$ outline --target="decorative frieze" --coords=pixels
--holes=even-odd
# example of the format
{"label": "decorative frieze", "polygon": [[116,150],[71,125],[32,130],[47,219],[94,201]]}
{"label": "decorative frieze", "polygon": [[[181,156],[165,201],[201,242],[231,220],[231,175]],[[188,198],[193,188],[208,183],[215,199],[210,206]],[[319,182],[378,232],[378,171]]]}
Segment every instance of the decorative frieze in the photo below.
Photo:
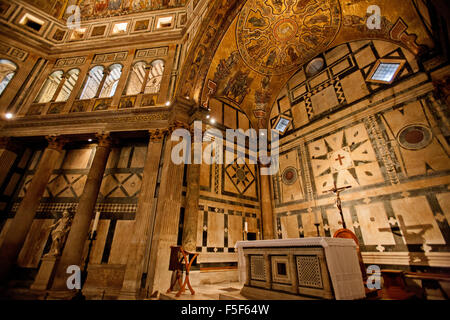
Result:
{"label": "decorative frieze", "polygon": [[25,51],[16,47],[3,43],[0,42],[0,53],[24,62],[28,55],[28,52]]}
{"label": "decorative frieze", "polygon": [[55,67],[70,67],[74,66],[83,65],[86,61],[86,57],[69,57],[71,58],[66,58],[58,59],[55,64]]}
{"label": "decorative frieze", "polygon": [[93,58],[93,63],[102,63],[117,62],[126,60],[128,53],[127,51],[121,51],[123,52],[107,53],[103,54],[99,54],[95,55],[94,60]]}
{"label": "decorative frieze", "polygon": [[168,52],[168,48],[167,46],[165,47],[153,48],[138,50],[137,49],[135,57],[138,58],[145,58],[160,57],[167,56]]}

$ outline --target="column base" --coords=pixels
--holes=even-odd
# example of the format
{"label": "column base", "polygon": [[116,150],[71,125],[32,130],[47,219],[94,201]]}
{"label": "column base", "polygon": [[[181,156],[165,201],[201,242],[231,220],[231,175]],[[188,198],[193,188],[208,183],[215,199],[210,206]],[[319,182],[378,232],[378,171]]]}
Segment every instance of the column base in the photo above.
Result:
{"label": "column base", "polygon": [[74,300],[75,297],[79,294],[77,291],[77,290],[70,291],[66,290],[62,291],[50,290],[48,293],[47,300]]}
{"label": "column base", "polygon": [[37,275],[34,282],[30,287],[31,290],[36,291],[44,291],[48,289],[55,272],[55,267],[60,258],[59,256],[51,256],[49,257],[44,257],[40,260],[42,261]]}

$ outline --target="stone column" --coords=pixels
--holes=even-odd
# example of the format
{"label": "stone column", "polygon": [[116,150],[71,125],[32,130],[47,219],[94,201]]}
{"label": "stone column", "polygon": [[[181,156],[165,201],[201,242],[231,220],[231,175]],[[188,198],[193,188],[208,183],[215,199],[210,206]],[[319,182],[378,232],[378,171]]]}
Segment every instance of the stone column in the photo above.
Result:
{"label": "stone column", "polygon": [[120,299],[134,299],[139,297],[142,275],[146,270],[147,253],[153,232],[154,227],[155,215],[154,207],[156,202],[155,193],[163,144],[163,140],[166,130],[157,130],[150,130],[150,138],[145,162],[141,189],[139,195],[139,200],[136,213],[133,232],[129,246],[129,251],[123,284],[120,295]]}
{"label": "stone column", "polygon": [[118,83],[115,94],[112,98],[111,106],[110,110],[114,110],[119,108],[120,101],[125,88],[128,84],[129,77],[128,76],[130,72],[132,69],[133,60],[135,56],[136,49],[130,49],[128,52],[128,56],[126,60],[123,64],[121,72],[121,76]]}
{"label": "stone column", "polygon": [[161,182],[157,198],[156,216],[147,272],[148,275],[146,287],[149,295],[157,291],[164,292],[169,288],[170,284],[171,273],[168,269],[169,265],[170,251],[170,246],[177,245],[177,240],[179,220],[182,197],[182,191],[184,164],[176,165],[171,160],[172,148],[180,142],[170,140],[170,133],[164,148],[164,161],[161,176]]}
{"label": "stone column", "polygon": [[99,98],[102,91],[107,78],[111,72],[110,69],[104,69],[104,72],[103,77],[100,83],[95,96],[94,99]]}
{"label": "stone column", "polygon": [[78,99],[81,94],[82,90],[81,92],[82,87],[85,83],[85,77],[89,77],[89,69],[91,65],[92,61],[94,57],[94,54],[89,54],[86,59],[86,61],[83,65],[79,67],[80,72],[77,80],[67,101],[63,111],[60,113],[69,113],[76,99]]}
{"label": "stone column", "polygon": [[55,102],[59,95],[65,83],[70,77],[70,76],[67,72],[65,73],[64,73],[58,86],[50,102],[51,103]]}
{"label": "stone column", "polygon": [[[191,164],[187,164],[187,182],[186,203],[183,226],[182,245],[184,249],[189,252],[196,252],[197,236],[198,214],[198,208],[200,188],[200,164],[194,163],[200,161],[194,161],[194,151],[196,147],[202,152],[202,142],[203,132],[202,128],[195,128],[191,127],[191,137],[192,141],[191,146]],[[198,141],[193,140],[195,137],[199,137]],[[195,130],[200,131],[195,134]],[[200,157],[203,153],[199,153]]]}
{"label": "stone column", "polygon": [[[273,224],[274,216],[273,218],[272,196],[270,186],[270,175],[260,175],[260,195],[261,211],[263,235],[263,239],[266,240],[270,239],[274,239],[274,232]],[[260,168],[263,166],[260,164]]]}
{"label": "stone column", "polygon": [[97,136],[99,141],[96,150],[94,158],[90,169],[88,175],[68,236],[60,261],[57,268],[56,275],[52,288],[53,291],[63,291],[67,290],[66,281],[68,276],[66,272],[68,266],[73,265],[77,265],[81,267],[82,263],[83,250],[87,239],[91,222],[94,216],[94,210],[107,162],[111,149],[111,140],[109,134],[103,133]]}
{"label": "stone column", "polygon": [[53,136],[47,138],[49,143],[43,154],[36,171],[33,177],[30,185],[13,219],[0,248],[0,281],[6,281],[9,272],[15,263],[25,240],[34,218],[42,196],[52,173],[60,156],[61,151],[64,143],[60,138]]}

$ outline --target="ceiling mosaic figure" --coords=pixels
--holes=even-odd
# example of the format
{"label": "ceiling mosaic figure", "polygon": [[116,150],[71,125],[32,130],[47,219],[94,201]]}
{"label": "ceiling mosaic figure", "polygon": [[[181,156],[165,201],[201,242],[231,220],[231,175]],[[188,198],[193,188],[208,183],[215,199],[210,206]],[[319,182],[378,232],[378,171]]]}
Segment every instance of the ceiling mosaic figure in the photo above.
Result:
{"label": "ceiling mosaic figure", "polygon": [[293,70],[303,61],[310,59],[322,51],[335,37],[339,28],[341,13],[339,1],[335,0],[318,1],[314,0],[299,0],[293,1],[271,0],[263,1],[249,0],[240,13],[236,31],[238,47],[242,57],[249,67],[260,73],[267,74],[282,74]]}
{"label": "ceiling mosaic figure", "polygon": [[89,20],[111,16],[128,14],[131,13],[156,10],[180,7],[186,5],[186,0],[77,0],[79,1],[61,0],[44,1],[42,0],[27,0],[25,1],[41,9],[57,18],[67,18],[66,9],[71,5],[80,5],[81,19],[84,20]]}

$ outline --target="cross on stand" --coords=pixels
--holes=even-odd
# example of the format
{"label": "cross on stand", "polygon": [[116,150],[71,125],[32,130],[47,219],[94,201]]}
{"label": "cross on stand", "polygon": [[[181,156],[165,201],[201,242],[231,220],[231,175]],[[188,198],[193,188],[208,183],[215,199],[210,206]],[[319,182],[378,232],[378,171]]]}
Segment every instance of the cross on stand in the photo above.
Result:
{"label": "cross on stand", "polygon": [[[339,210],[340,215],[342,220],[344,230],[346,227],[345,221],[343,215],[342,209],[340,196],[340,192],[341,192],[344,190],[351,188],[351,186],[348,186],[337,188],[336,182],[334,182],[334,187],[331,189],[323,192],[323,193],[327,193],[332,192],[335,194],[336,194],[336,205]],[[340,157],[339,155],[338,159]]]}

